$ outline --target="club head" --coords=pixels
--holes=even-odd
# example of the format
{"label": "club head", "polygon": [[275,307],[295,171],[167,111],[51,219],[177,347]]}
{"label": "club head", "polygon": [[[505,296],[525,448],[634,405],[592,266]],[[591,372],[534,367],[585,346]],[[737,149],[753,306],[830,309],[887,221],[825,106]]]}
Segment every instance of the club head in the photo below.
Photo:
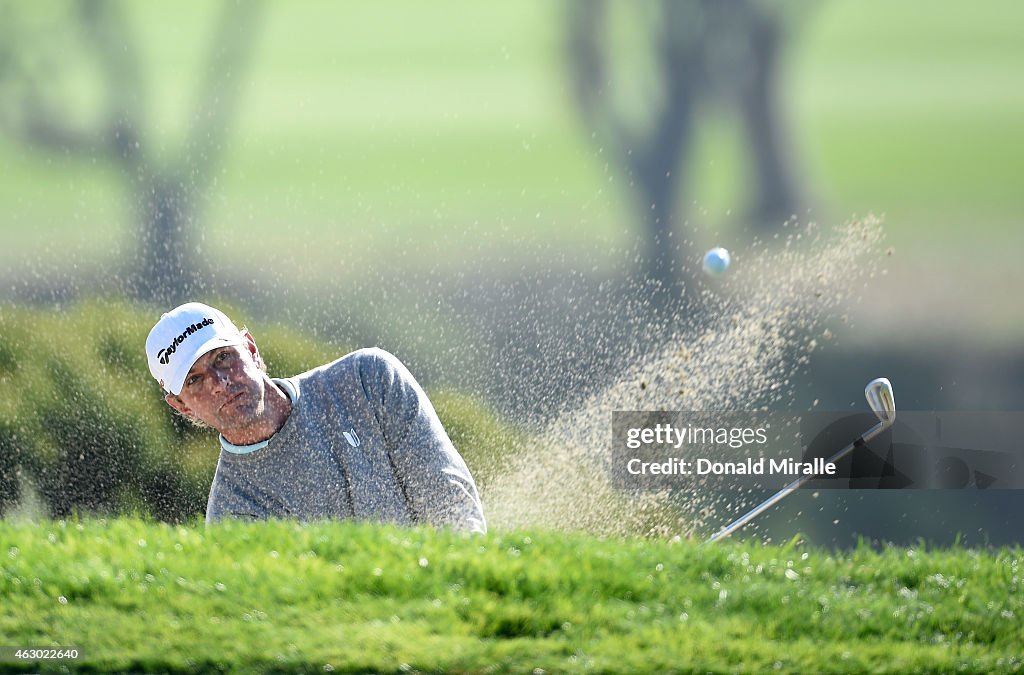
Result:
{"label": "club head", "polygon": [[885,427],[891,426],[895,422],[896,414],[892,385],[886,377],[873,379],[865,388],[865,396],[870,407],[875,414]]}

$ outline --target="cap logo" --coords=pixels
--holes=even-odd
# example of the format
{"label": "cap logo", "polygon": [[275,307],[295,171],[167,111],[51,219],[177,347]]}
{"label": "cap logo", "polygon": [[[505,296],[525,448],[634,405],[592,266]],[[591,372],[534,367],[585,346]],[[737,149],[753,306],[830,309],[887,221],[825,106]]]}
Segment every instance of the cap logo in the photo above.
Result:
{"label": "cap logo", "polygon": [[171,356],[176,352],[177,347],[181,345],[187,338],[198,332],[207,326],[213,325],[214,321],[210,317],[205,317],[203,321],[190,325],[165,348],[160,350],[157,354],[159,362],[164,365],[168,364]]}

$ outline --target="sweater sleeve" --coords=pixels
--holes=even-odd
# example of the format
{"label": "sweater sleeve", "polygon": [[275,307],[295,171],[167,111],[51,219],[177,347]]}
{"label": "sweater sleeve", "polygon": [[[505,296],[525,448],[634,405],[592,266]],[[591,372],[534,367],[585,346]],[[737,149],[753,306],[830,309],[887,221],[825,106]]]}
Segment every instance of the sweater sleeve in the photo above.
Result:
{"label": "sweater sleeve", "polygon": [[359,364],[359,373],[365,391],[383,432],[388,454],[411,511],[418,522],[424,522],[436,526],[486,533],[486,524],[478,491],[467,465],[452,443],[425,392],[401,361],[386,351],[373,348]]}

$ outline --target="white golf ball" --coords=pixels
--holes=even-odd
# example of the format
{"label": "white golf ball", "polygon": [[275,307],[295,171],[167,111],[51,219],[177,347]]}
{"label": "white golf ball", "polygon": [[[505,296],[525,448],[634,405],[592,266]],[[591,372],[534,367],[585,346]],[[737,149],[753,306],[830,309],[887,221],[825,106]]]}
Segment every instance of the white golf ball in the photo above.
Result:
{"label": "white golf ball", "polygon": [[703,268],[705,272],[713,276],[719,275],[725,272],[728,268],[730,264],[730,255],[727,249],[720,247],[711,248],[704,256],[703,261]]}

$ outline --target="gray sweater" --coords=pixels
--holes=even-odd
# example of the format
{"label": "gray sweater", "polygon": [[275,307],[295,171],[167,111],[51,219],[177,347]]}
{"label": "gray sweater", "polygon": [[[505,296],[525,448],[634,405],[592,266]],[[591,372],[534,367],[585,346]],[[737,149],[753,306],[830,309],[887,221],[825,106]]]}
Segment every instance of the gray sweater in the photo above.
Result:
{"label": "gray sweater", "polygon": [[292,397],[293,410],[282,428],[260,449],[240,454],[222,449],[207,506],[207,523],[229,516],[247,518],[290,517],[304,519],[350,518],[408,524],[428,523],[434,526],[484,532],[486,526],[476,485],[465,462],[453,446],[424,391],[398,358],[380,349],[362,349],[326,365],[294,377],[276,381]]}

